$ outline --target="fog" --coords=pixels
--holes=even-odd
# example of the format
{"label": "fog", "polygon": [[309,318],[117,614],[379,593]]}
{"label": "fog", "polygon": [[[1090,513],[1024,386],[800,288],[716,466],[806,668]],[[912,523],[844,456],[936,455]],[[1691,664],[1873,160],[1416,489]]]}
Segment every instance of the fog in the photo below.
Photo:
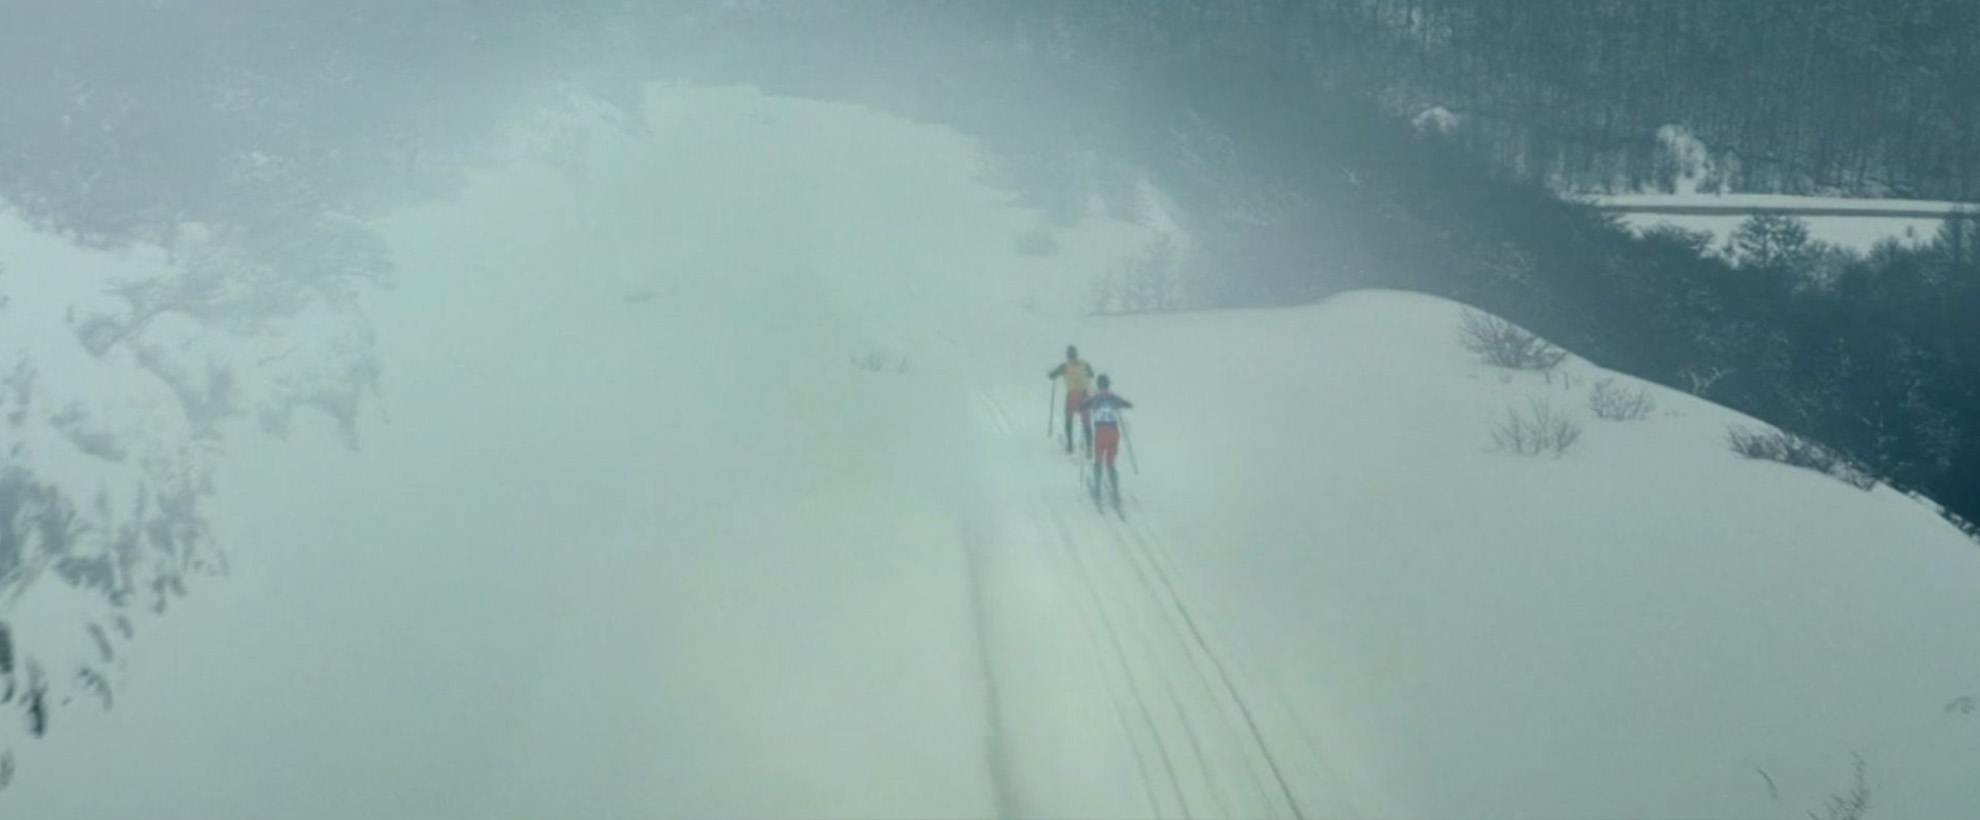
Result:
{"label": "fog", "polygon": [[[1516,290],[1545,275],[1510,239],[1464,279],[1437,256],[1491,209],[1498,179],[1338,75],[1322,84],[1216,56],[1268,52],[1272,31],[1332,16],[1195,3],[1156,13],[1103,2],[1066,12],[906,3],[81,4],[14,1],[0,14],[0,587],[0,815],[27,817],[1036,817],[1861,816],[1866,804],[1920,817],[1972,805],[1980,667],[1953,625],[1975,623],[1980,554],[1936,485],[1872,457],[1816,468],[1729,452],[1729,431],[1774,432],[1764,412],[1657,371],[1679,346],[1637,348],[1544,310],[1575,290]],[[1067,419],[1068,344],[1129,403],[1112,474]],[[1550,360],[1510,366],[1460,333],[1490,320]],[[1533,313],[1560,347],[1477,310]]]}

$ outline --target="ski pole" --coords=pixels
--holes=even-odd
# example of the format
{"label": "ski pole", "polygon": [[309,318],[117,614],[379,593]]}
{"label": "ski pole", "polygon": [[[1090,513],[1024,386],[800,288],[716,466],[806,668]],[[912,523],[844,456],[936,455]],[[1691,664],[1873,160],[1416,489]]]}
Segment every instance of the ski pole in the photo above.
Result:
{"label": "ski pole", "polygon": [[1056,411],[1057,381],[1053,380],[1048,386],[1048,414],[1047,435],[1048,439],[1052,437]]}
{"label": "ski pole", "polygon": [[1124,413],[1121,422],[1122,436],[1134,475],[1139,476],[1138,463],[1135,457],[1125,415]]}

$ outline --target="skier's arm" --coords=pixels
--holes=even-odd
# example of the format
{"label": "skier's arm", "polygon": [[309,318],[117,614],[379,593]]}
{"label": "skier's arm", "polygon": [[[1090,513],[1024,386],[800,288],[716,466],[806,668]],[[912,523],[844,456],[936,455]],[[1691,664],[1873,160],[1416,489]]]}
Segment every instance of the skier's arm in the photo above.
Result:
{"label": "skier's arm", "polygon": [[1048,371],[1048,380],[1054,379],[1060,376],[1064,369],[1065,365],[1061,364]]}

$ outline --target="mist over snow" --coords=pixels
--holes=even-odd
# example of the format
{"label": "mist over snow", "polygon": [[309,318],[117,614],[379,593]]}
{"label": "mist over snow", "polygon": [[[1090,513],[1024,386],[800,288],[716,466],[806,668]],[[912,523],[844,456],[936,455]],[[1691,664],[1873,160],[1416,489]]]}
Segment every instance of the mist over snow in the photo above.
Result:
{"label": "mist over snow", "polygon": [[[237,431],[211,463],[217,494],[205,509],[216,541],[229,547],[234,576],[187,600],[136,657],[142,680],[109,715],[66,709],[65,730],[19,752],[39,776],[18,781],[4,799],[58,813],[143,813],[164,806],[279,815],[314,806],[324,813],[810,813],[822,806],[911,814],[955,800],[958,782],[981,789],[981,677],[972,645],[955,512],[974,458],[951,417],[982,376],[1059,351],[1058,337],[1029,352],[1007,333],[1012,316],[1049,328],[1074,323],[1090,297],[1085,280],[1155,239],[1153,230],[1096,218],[1058,237],[1052,258],[1017,253],[1013,244],[1041,221],[978,181],[988,170],[967,139],[841,106],[773,100],[750,92],[662,89],[648,104],[646,133],[578,111],[516,121],[509,166],[476,179],[458,199],[378,217],[400,272],[393,287],[363,295],[384,397],[353,452],[330,424],[284,441]],[[943,776],[921,785],[865,776],[875,761],[843,751],[850,743],[912,772],[931,762]],[[87,789],[123,753],[115,794]],[[749,795],[741,786],[767,780],[793,784]],[[874,350],[886,357],[879,373],[856,366]]]}
{"label": "mist over snow", "polygon": [[[1194,250],[1182,206],[1145,182],[1138,222],[1096,204],[1064,226],[1000,187],[998,162],[963,134],[849,104],[786,99],[747,88],[651,85],[636,117],[584,104],[510,120],[493,160],[449,196],[345,217],[380,236],[397,271],[389,285],[299,295],[277,321],[241,325],[135,312],[118,288],[197,270],[199,226],[173,246],[96,252],[0,219],[0,367],[33,372],[33,402],[6,398],[6,452],[73,503],[82,545],[60,555],[29,536],[0,588],[17,664],[5,683],[64,692],[48,736],[28,742],[9,702],[7,817],[1124,817],[1780,816],[1815,811],[1852,788],[1856,756],[1887,816],[1958,816],[1980,802],[1980,655],[1966,650],[1980,615],[1980,549],[1909,496],[1730,453],[1726,429],[1755,422],[1695,397],[1628,379],[1575,356],[1548,373],[1492,368],[1458,344],[1463,306],[1421,295],[1366,290],[1300,308],[1165,313],[1107,300]],[[1097,512],[1052,431],[1050,369],[1071,342],[1133,402],[1122,515]],[[1582,438],[1559,456],[1523,457],[1494,445],[1494,424],[1543,404],[1573,420]],[[1588,405],[1599,384],[1642,390],[1655,409],[1630,422],[1596,419]],[[116,672],[115,708],[93,708],[69,678],[79,664]]]}

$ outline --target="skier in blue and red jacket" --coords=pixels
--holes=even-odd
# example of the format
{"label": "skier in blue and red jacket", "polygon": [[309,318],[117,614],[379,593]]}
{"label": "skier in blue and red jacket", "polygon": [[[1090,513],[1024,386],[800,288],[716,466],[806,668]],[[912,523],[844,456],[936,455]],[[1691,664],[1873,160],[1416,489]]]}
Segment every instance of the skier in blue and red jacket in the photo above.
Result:
{"label": "skier in blue and red jacket", "polygon": [[1109,375],[1101,374],[1097,380],[1098,393],[1086,399],[1080,409],[1090,416],[1093,432],[1093,443],[1095,494],[1098,495],[1103,475],[1111,479],[1111,497],[1114,504],[1119,506],[1119,491],[1118,474],[1115,464],[1122,435],[1123,410],[1133,408],[1133,404],[1110,390],[1111,382]]}

